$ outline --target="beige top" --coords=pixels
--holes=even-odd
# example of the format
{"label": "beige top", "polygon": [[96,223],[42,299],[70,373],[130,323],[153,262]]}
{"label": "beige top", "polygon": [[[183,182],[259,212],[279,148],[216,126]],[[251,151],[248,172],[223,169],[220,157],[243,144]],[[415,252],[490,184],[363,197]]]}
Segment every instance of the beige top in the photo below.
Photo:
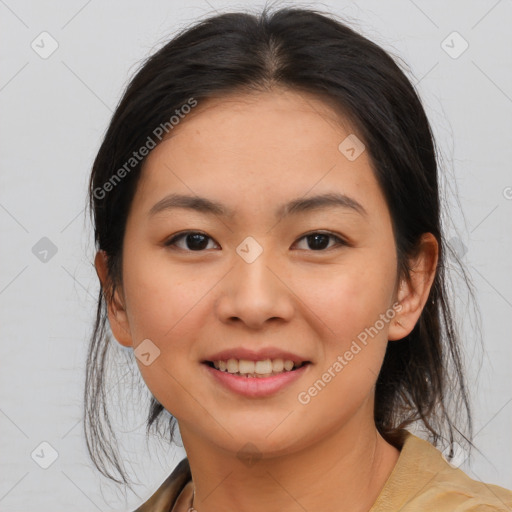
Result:
{"label": "beige top", "polygon": [[[488,484],[472,479],[461,470],[450,465],[444,458],[440,451],[431,444],[404,429],[398,461],[369,512],[512,512],[512,491],[496,485]],[[172,473],[149,499],[133,512],[187,512],[192,502],[193,489],[188,461],[185,457],[178,465]]]}

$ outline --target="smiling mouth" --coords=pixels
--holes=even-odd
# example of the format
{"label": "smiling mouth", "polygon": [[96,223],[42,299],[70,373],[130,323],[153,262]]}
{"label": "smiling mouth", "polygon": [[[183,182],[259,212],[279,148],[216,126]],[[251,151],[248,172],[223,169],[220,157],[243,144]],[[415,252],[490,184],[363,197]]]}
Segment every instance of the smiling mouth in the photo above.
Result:
{"label": "smiling mouth", "polygon": [[295,362],[290,359],[269,359],[256,361],[240,359],[241,360],[234,359],[210,361],[205,361],[202,363],[216,370],[238,376],[250,378],[262,378],[269,377],[295,371],[305,365],[310,364],[310,361]]}

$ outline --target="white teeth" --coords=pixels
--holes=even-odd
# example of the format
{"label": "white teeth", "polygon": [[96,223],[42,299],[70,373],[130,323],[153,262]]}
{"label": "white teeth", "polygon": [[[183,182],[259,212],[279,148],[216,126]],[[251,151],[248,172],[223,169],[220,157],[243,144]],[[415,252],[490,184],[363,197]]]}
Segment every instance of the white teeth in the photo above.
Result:
{"label": "white teeth", "polygon": [[284,361],[281,359],[276,359],[272,361],[272,370],[275,372],[282,372],[284,367]]}
{"label": "white teeth", "polygon": [[267,359],[263,361],[258,361],[256,362],[254,372],[258,374],[268,374],[272,373],[273,367],[271,359]]}
{"label": "white teeth", "polygon": [[241,373],[254,373],[255,369],[255,365],[254,361],[247,360],[241,359],[238,363],[238,372]]}
{"label": "white teeth", "polygon": [[231,358],[226,361],[218,360],[213,362],[215,368],[221,371],[227,371],[228,373],[244,375],[248,377],[266,377],[284,372],[285,371],[290,371],[295,367],[299,367],[300,363],[296,365],[292,360],[284,360],[279,358],[274,360],[268,359],[257,361],[246,360],[244,359],[238,360]]}
{"label": "white teeth", "polygon": [[227,368],[226,368],[229,373],[237,373],[238,371],[238,361],[234,359],[229,359],[227,362]]}

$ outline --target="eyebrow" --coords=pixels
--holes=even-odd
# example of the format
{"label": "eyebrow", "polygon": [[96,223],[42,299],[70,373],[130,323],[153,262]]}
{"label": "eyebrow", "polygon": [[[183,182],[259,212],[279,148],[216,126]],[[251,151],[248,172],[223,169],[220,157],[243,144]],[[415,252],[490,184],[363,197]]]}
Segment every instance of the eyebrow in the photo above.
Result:
{"label": "eyebrow", "polygon": [[[363,216],[367,216],[368,214],[365,208],[356,200],[344,194],[338,193],[327,193],[306,198],[298,198],[278,207],[275,211],[275,216],[279,218],[314,210],[337,207],[342,208],[356,212]],[[203,213],[216,215],[228,218],[234,218],[235,212],[224,205],[220,203],[203,197],[179,194],[170,194],[159,201],[150,209],[148,215],[151,217],[161,212],[172,210],[178,208],[187,209]]]}

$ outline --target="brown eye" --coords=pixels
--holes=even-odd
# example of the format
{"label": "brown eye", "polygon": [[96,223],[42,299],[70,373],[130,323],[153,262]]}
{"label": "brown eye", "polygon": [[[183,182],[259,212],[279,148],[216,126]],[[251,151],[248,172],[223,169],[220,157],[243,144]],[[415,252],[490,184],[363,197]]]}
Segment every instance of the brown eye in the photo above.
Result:
{"label": "brown eye", "polygon": [[[209,236],[203,233],[199,232],[190,232],[192,231],[179,234],[173,237],[164,244],[170,247],[175,246],[182,250],[189,251],[202,251],[208,248],[208,243],[210,240],[213,241]],[[177,242],[184,240],[184,244],[180,246]]]}
{"label": "brown eye", "polygon": [[[347,245],[346,242],[339,237],[331,233],[314,232],[303,236],[298,240],[306,240],[307,246],[306,248],[302,247],[301,249],[307,249],[315,251],[321,251],[327,248],[331,248],[334,246]],[[332,245],[329,245],[330,241],[335,239],[336,243]]]}

